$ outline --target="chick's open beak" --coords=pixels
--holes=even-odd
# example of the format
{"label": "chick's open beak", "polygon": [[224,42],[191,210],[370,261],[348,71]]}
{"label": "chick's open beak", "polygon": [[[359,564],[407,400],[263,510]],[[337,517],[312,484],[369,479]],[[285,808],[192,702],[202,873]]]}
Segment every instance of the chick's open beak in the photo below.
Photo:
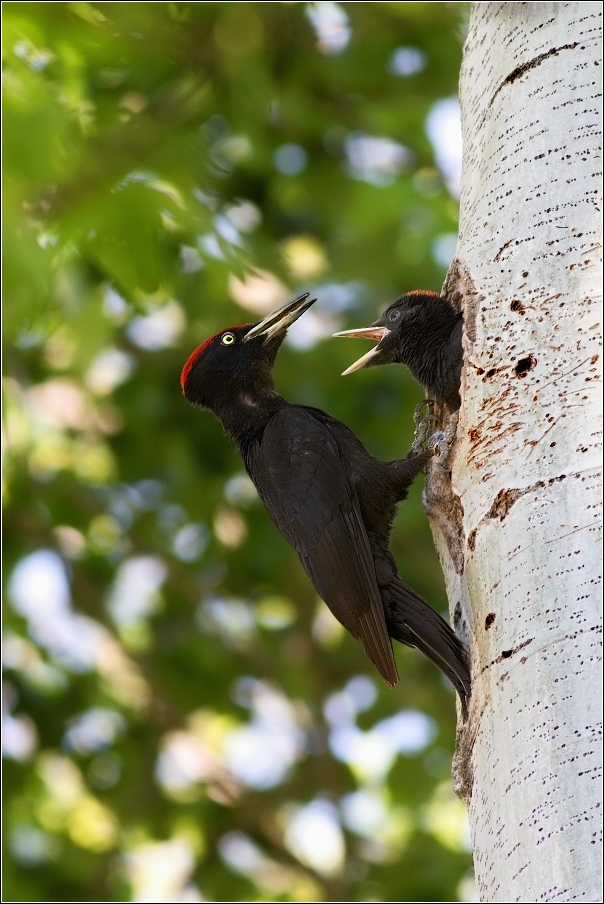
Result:
{"label": "chick's open beak", "polygon": [[255,325],[247,333],[244,338],[245,342],[263,335],[265,343],[276,335],[284,331],[308,309],[316,300],[316,298],[308,300],[310,293],[305,293],[269,315]]}
{"label": "chick's open beak", "polygon": [[[368,327],[354,330],[349,330],[333,333],[333,337],[361,338],[377,341],[379,343],[390,331],[384,326],[373,325]],[[379,353],[379,344],[360,358],[344,371],[342,375],[347,375],[366,366],[370,361],[374,357]]]}

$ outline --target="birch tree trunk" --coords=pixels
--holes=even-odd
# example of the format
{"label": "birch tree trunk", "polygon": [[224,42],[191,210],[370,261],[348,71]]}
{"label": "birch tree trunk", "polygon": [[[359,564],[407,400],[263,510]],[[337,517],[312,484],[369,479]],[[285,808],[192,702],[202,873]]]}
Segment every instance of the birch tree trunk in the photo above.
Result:
{"label": "birch tree trunk", "polygon": [[464,168],[458,253],[447,278],[446,291],[465,312],[465,364],[457,442],[450,460],[452,482],[432,469],[424,496],[446,577],[453,622],[471,644],[473,691],[469,721],[459,729],[454,776],[457,791],[468,803],[480,900],[497,902],[600,901],[600,614],[601,318],[599,117],[601,3],[484,3],[473,4],[461,76]]}

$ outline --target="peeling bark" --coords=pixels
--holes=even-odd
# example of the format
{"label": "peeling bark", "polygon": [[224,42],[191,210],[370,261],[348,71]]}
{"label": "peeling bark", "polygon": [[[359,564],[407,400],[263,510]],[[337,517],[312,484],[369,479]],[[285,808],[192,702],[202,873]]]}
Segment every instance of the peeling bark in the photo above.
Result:
{"label": "peeling bark", "polygon": [[600,717],[601,441],[601,255],[599,146],[601,3],[493,3],[473,4],[460,84],[464,138],[464,168],[458,253],[443,289],[464,315],[465,360],[457,441],[449,462],[451,481],[431,467],[424,498],[445,575],[453,624],[471,646],[473,690],[468,721],[459,727],[453,773],[456,790],[469,806],[477,882],[481,901],[601,901]]}

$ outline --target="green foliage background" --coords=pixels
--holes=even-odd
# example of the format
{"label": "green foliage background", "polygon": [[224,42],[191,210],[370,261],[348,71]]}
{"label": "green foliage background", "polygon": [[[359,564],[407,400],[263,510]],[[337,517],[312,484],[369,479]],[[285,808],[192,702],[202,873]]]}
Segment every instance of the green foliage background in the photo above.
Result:
{"label": "green foliage background", "polygon": [[[32,552],[52,549],[65,563],[73,608],[100,628],[92,664],[74,669],[36,631],[9,594],[5,609],[7,701],[28,744],[5,760],[5,900],[171,900],[461,901],[471,872],[462,807],[449,788],[456,698],[432,666],[414,650],[396,649],[402,681],[393,691],[381,686],[358,643],[316,618],[322,609],[298,561],[242,480],[242,463],[212,417],[186,406],[179,389],[180,368],[193,347],[220,328],[259,317],[233,301],[233,280],[254,268],[273,273],[290,292],[315,291],[325,332],[369,323],[397,294],[415,288],[439,289],[445,272],[431,253],[436,236],[456,231],[457,209],[437,170],[424,122],[434,102],[456,94],[466,3],[341,3],[351,37],[340,53],[323,52],[308,14],[318,5],[300,3],[4,3],[4,171],[5,577]],[[375,369],[342,379],[339,373],[368,346],[321,338],[302,349],[286,344],[276,365],[276,386],[288,399],[319,406],[351,425],[374,454],[388,459],[405,454],[412,439],[412,411],[422,392],[402,368]],[[378,697],[356,720],[366,737],[376,723],[409,708],[429,715],[437,727],[427,747],[400,757],[376,779],[333,756],[323,704],[360,674],[373,680]],[[244,688],[275,689],[305,741],[285,774],[268,789],[250,787],[232,775],[224,751],[229,732],[254,720]],[[334,805],[361,788],[382,802],[382,817],[364,834],[342,823],[346,852],[340,869],[322,871],[297,854],[286,829],[296,808],[318,800]],[[440,611],[447,609],[442,579],[421,503],[421,479],[397,519],[392,545],[403,576]],[[392,139],[412,151],[410,162],[381,185],[353,177],[346,165],[346,141],[356,133]],[[166,572],[146,610],[121,618],[109,604],[120,567],[137,556],[151,556]],[[192,743],[207,769],[178,789],[158,779],[157,759],[177,738]],[[69,732],[87,712],[101,710],[114,727],[105,742],[76,744]],[[387,63],[400,46],[420,49],[426,66],[408,77],[394,75]],[[107,348],[121,352],[122,377],[106,384],[91,376],[91,366]],[[306,151],[305,166],[290,175],[277,170],[274,153],[292,143]],[[256,866],[229,863],[222,838],[255,843]],[[211,597],[226,600],[226,622],[202,607]],[[247,232],[232,232],[233,207],[248,212]],[[161,326],[155,348],[136,339],[154,323]],[[148,879],[163,857],[174,873]]]}

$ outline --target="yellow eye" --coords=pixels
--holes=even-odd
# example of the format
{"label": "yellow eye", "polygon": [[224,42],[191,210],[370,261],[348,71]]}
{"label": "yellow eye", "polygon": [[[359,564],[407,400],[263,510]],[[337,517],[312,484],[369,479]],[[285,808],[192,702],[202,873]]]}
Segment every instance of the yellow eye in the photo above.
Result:
{"label": "yellow eye", "polygon": [[231,333],[226,332],[222,337],[222,344],[226,345],[230,345],[234,343],[235,339],[235,336]]}

